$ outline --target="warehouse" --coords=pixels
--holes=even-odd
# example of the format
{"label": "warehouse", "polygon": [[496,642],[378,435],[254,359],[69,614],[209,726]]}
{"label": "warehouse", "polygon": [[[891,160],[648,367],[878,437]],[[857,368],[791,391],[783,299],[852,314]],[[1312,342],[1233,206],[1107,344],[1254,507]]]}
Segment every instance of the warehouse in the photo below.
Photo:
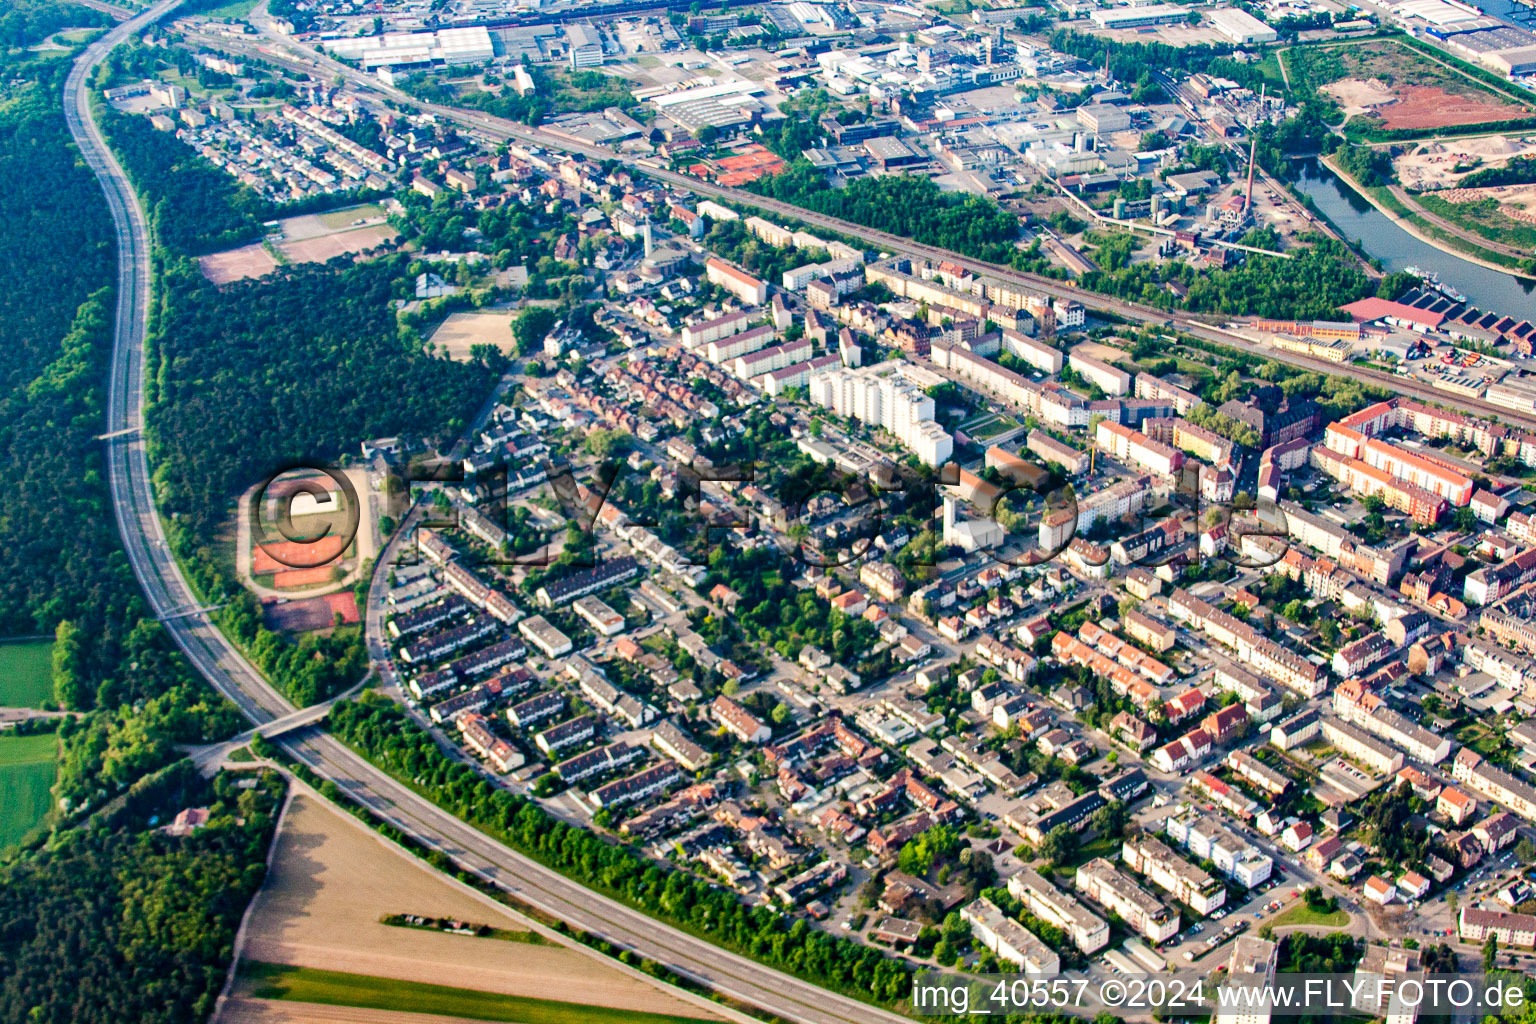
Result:
{"label": "warehouse", "polygon": [[1214,29],[1238,45],[1273,42],[1278,38],[1278,33],[1263,22],[1244,11],[1237,9],[1219,9],[1208,13],[1207,18]]}
{"label": "warehouse", "polygon": [[1156,4],[1150,5],[1091,11],[1088,18],[1103,29],[1134,29],[1182,22],[1186,20],[1190,12],[1188,8],[1175,5]]}

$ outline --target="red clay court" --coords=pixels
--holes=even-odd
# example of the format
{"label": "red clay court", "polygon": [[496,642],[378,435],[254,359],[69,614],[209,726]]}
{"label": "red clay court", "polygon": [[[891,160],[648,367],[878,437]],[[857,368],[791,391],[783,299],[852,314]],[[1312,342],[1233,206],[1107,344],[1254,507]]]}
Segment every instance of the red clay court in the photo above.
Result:
{"label": "red clay court", "polygon": [[312,542],[304,543],[289,541],[279,541],[254,545],[252,553],[252,574],[257,575],[269,573],[283,574],[292,571],[304,571],[295,567],[310,567],[323,568],[336,561],[346,548],[340,535],[328,535]]}
{"label": "red clay court", "polygon": [[287,570],[276,572],[273,578],[273,587],[282,589],[315,586],[332,581],[333,567],[328,565],[311,568]]}

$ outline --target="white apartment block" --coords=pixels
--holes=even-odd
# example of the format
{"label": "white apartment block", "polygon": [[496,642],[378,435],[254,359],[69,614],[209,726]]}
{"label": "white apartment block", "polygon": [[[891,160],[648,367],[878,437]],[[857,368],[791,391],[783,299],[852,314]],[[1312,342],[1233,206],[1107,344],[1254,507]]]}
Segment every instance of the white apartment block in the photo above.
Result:
{"label": "white apartment block", "polygon": [[1340,753],[1379,774],[1395,773],[1403,766],[1403,753],[1355,726],[1334,717],[1324,717],[1321,722],[1321,730],[1324,736]]}
{"label": "white apartment block", "polygon": [[1151,882],[1197,913],[1207,916],[1225,904],[1226,886],[1219,880],[1186,861],[1160,840],[1143,835],[1123,843],[1122,859],[1128,867],[1142,874]]}
{"label": "white apartment block", "polygon": [[731,336],[747,329],[753,320],[752,315],[742,311],[736,311],[699,323],[684,326],[681,332],[681,339],[684,346],[691,349]]}
{"label": "white apartment block", "polygon": [[706,278],[708,282],[724,289],[734,295],[740,301],[748,305],[763,305],[767,298],[766,284],[762,281],[718,258],[712,257],[706,261]]}
{"label": "white apartment block", "polygon": [[922,388],[898,375],[898,362],[887,362],[857,369],[839,368],[810,377],[808,385],[811,400],[817,404],[871,426],[886,430],[927,465],[936,466],[948,460],[953,450],[953,440],[950,434],[934,420],[934,401]]}
{"label": "white apartment block", "polygon": [[984,946],[999,957],[1020,967],[1025,974],[1054,975],[1060,972],[1060,958],[1053,950],[1021,924],[1008,917],[987,898],[980,898],[961,909],[961,917],[970,924],[974,935]]}
{"label": "white apartment block", "polygon": [[775,332],[770,325],[763,325],[723,338],[709,342],[704,349],[706,357],[712,362],[723,366],[740,356],[756,351],[770,344],[775,339]]}
{"label": "white apartment block", "polygon": [[1067,932],[1079,950],[1085,953],[1092,953],[1108,944],[1109,931],[1107,922],[1087,909],[1074,897],[1060,889],[1033,870],[1026,868],[1008,880],[1008,892],[1015,898],[1023,901],[1034,916]]}
{"label": "white apartment block", "polygon": [[1069,356],[1068,365],[1085,379],[1096,385],[1108,395],[1121,396],[1129,394],[1132,387],[1132,379],[1130,375],[1103,361],[1074,350]]}
{"label": "white apartment block", "polygon": [[1103,858],[1096,858],[1076,869],[1075,885],[1088,896],[1118,916],[1154,945],[1173,937],[1179,931],[1180,916],[1115,868],[1111,862]]}
{"label": "white apartment block", "polygon": [[1213,817],[1192,812],[1168,818],[1165,825],[1169,838],[1182,845],[1198,858],[1211,861],[1219,871],[1248,889],[1267,881],[1273,871],[1273,860]]}
{"label": "white apartment block", "polygon": [[1023,360],[1031,366],[1044,373],[1053,374],[1058,373],[1062,368],[1064,361],[1061,351],[1034,338],[1014,330],[1005,328],[1001,331],[1003,350]]}

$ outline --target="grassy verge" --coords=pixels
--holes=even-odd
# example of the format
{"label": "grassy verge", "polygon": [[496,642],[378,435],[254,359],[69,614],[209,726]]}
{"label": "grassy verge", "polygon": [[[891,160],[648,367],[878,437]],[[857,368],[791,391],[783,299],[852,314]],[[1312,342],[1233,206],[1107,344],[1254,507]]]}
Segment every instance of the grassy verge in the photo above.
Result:
{"label": "grassy verge", "polygon": [[248,962],[241,967],[240,987],[244,995],[259,998],[419,1013],[526,1024],[691,1024],[696,1018],[533,998],[304,967]]}
{"label": "grassy verge", "polygon": [[1536,249],[1536,227],[1516,220],[1501,211],[1497,200],[1490,198],[1470,203],[1453,203],[1431,194],[1415,196],[1418,203],[1431,213],[1494,242],[1525,249]]}
{"label": "grassy verge", "polygon": [[1376,206],[1401,222],[1405,229],[1410,228],[1430,244],[1452,253],[1464,255],[1525,276],[1531,276],[1532,270],[1531,261],[1520,259],[1484,248],[1436,226],[1406,206],[1385,187],[1366,187],[1339,168],[1334,161],[1325,160],[1324,164],[1349,188],[1372,201]]}
{"label": "grassy verge", "polygon": [[1296,926],[1311,926],[1341,928],[1349,924],[1349,915],[1344,911],[1321,912],[1307,905],[1305,901],[1301,901],[1281,914],[1270,923],[1273,927]]}

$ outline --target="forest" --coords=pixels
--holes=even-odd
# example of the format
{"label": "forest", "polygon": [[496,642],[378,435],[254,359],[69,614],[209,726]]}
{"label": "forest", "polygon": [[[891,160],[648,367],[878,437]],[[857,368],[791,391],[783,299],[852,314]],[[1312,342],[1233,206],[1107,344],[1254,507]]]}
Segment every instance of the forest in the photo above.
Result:
{"label": "forest", "polygon": [[[1205,270],[1180,261],[1161,264],[1137,263],[1115,271],[1093,271],[1083,275],[1080,283],[1091,290],[1164,309],[1182,308],[1195,312],[1301,319],[1342,319],[1337,307],[1376,293],[1376,286],[1360,269],[1341,243],[1315,236],[1307,247],[1294,250],[1290,260],[1252,256],[1232,270]],[[1177,281],[1187,289],[1187,296],[1180,301],[1165,285]]]}
{"label": "forest", "polygon": [[[72,810],[104,800],[176,756],[174,745],[222,737],[235,729],[235,711],[198,680],[149,612],[119,545],[104,473],[104,451],[93,438],[105,428],[105,385],[114,304],[115,250],[101,187],[77,158],[65,127],[59,98],[68,61],[53,60],[9,67],[0,114],[0,170],[13,185],[0,194],[0,259],[11,275],[0,300],[0,459],[8,468],[7,514],[0,516],[0,636],[56,634],[53,673],[55,703],[89,713],[60,727],[64,746],[55,793]],[[17,5],[0,6],[1,18]]]}
{"label": "forest", "polygon": [[760,194],[876,230],[885,231],[1003,265],[1014,265],[1019,225],[1017,217],[990,200],[965,193],[944,192],[929,178],[907,175],[892,175],[860,178],[839,189],[827,189],[824,174],[802,158],[797,160],[783,173],[757,180],[750,187]]}
{"label": "forest", "polygon": [[0,7],[0,47],[7,49],[32,46],[58,31],[68,28],[109,25],[113,20],[105,13],[81,6],[59,3],[54,0],[6,0]]}
{"label": "forest", "polygon": [[360,439],[393,434],[434,441],[456,436],[487,393],[496,376],[488,365],[432,358],[414,329],[397,324],[392,303],[408,294],[407,257],[398,255],[353,265],[344,260],[286,268],[266,278],[216,288],[190,260],[170,261],[161,276],[162,301],[155,334],[153,395],[147,415],[158,487],[172,542],[203,597],[227,602],[216,618],[288,696],[302,705],[321,699],[355,682],[364,660],[355,630],[288,643],[263,628],[258,604],[230,577],[216,545],[241,492],[281,467],[349,456]]}
{"label": "forest", "polygon": [[[228,773],[203,781],[189,762],[183,762],[137,789],[125,808],[91,826],[69,830],[47,849],[0,871],[0,1019],[31,1024],[187,1024],[206,1020],[223,983],[240,917],[265,877],[265,857],[285,785],[276,773],[265,773],[254,788],[240,790]],[[170,820],[180,809],[201,806],[210,809],[208,824],[179,839],[151,827],[153,820]]]}
{"label": "forest", "polygon": [[197,154],[172,134],[156,130],[145,117],[119,114],[104,102],[98,107],[101,129],[139,195],[157,243],[174,256],[197,255],[257,241],[263,236],[262,223],[275,214],[272,205]]}

